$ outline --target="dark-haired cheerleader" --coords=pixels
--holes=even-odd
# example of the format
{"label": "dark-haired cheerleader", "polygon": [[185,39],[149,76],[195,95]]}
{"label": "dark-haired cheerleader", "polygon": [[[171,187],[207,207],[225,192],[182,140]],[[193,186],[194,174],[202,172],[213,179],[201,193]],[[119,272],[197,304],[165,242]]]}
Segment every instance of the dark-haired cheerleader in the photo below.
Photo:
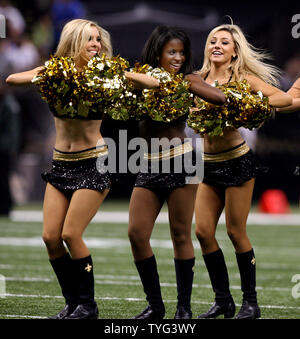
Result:
{"label": "dark-haired cheerleader", "polygon": [[[215,318],[220,315],[230,319],[235,313],[235,304],[230,292],[228,273],[222,250],[215,237],[216,229],[221,213],[225,209],[227,233],[234,247],[241,279],[241,287],[243,294],[243,303],[236,318],[241,319],[250,318],[254,319],[260,317],[260,309],[257,302],[256,287],[256,263],[254,251],[246,232],[246,223],[251,204],[255,178],[262,170],[251,151],[236,128],[228,127],[223,130],[221,136],[210,136],[204,135],[204,178],[197,191],[195,208],[196,218],[196,234],[201,246],[204,261],[208,271],[215,297],[215,301],[211,308],[205,313],[200,315],[199,318]],[[212,84],[216,79],[221,85],[230,81],[242,81],[246,79],[254,92],[261,91],[263,95],[269,98],[269,104],[276,107],[283,107],[291,104],[291,97],[270,84],[275,84],[276,69],[263,62],[264,55],[256,52],[247,42],[240,28],[235,25],[224,25],[214,28],[210,33],[206,41],[204,63],[199,73],[208,84]]]}
{"label": "dark-haired cheerleader", "polygon": [[[191,304],[190,306],[195,261],[194,252],[191,236],[191,228],[197,184],[186,184],[187,177],[192,175],[186,167],[176,174],[175,164],[183,164],[185,158],[189,157],[192,164],[194,155],[192,145],[184,142],[185,134],[185,121],[189,107],[182,107],[182,111],[176,111],[174,119],[168,122],[151,119],[151,104],[146,118],[139,123],[140,136],[147,140],[148,150],[144,156],[146,164],[144,170],[138,173],[130,201],[129,220],[129,237],[136,266],[142,282],[148,305],[144,311],[134,318],[154,320],[161,319],[165,316],[165,309],[161,293],[159,278],[156,261],[150,243],[150,238],[156,220],[165,201],[168,205],[169,222],[174,251],[174,260],[176,275],[178,298],[177,309],[175,319],[188,319],[192,317]],[[165,26],[158,26],[152,33],[145,45],[142,55],[141,63],[175,74],[183,73],[190,82],[190,91],[207,100],[219,104],[224,103],[225,97],[221,91],[206,84],[198,75],[192,74],[190,41],[185,32],[178,28]],[[164,112],[164,98],[161,98],[163,104],[157,114],[163,116]],[[171,168],[163,173],[162,169],[167,162]],[[166,142],[164,147],[163,141],[159,150],[158,145],[163,138]]]}
{"label": "dark-haired cheerleader", "polygon": [[[47,184],[45,193],[43,211],[44,215],[43,230],[43,239],[47,248],[50,261],[59,282],[66,304],[63,310],[50,319],[98,319],[98,308],[94,298],[94,281],[92,257],[82,237],[87,226],[98,210],[110,189],[110,176],[104,169],[98,168],[98,160],[107,156],[107,147],[100,133],[103,111],[81,110],[71,105],[60,107],[59,102],[71,102],[69,96],[58,94],[63,90],[71,71],[65,57],[71,57],[77,69],[71,74],[70,87],[75,83],[74,79],[81,72],[91,58],[105,54],[107,59],[111,57],[112,51],[109,33],[93,22],[80,19],[75,19],[66,24],[63,30],[56,54],[57,58],[47,62],[45,67],[39,67],[30,71],[10,75],[7,79],[7,83],[14,85],[24,85],[28,84],[37,77],[43,78],[42,72],[52,67],[56,72],[48,72],[49,77],[44,81],[46,87],[56,77],[58,72],[64,72],[59,86],[51,86],[59,89],[53,90],[59,96],[59,100],[50,105],[53,98],[48,92],[42,93],[46,98],[55,117],[56,135],[55,147],[53,157],[52,169],[42,175]],[[139,88],[159,86],[157,80],[148,76],[126,72],[126,77],[132,80],[135,86]],[[60,66],[55,63],[62,59]]]}

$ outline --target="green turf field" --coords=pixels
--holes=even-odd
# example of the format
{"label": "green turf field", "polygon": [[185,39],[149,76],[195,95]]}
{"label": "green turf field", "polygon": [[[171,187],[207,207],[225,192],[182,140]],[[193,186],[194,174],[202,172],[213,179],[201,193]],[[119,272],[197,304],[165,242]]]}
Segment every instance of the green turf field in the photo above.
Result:
{"label": "green turf field", "polygon": [[[3,286],[5,280],[6,295],[0,299],[0,318],[45,318],[58,312],[64,305],[59,286],[49,264],[45,248],[41,240],[42,222],[30,222],[12,221],[6,218],[0,218],[0,282]],[[248,232],[256,253],[257,265],[257,286],[258,298],[262,313],[262,318],[284,319],[289,318],[300,319],[300,289],[297,285],[300,281],[300,221],[298,225],[249,225]],[[99,306],[101,319],[128,319],[143,310],[146,305],[143,291],[133,262],[127,237],[127,219],[122,222],[114,223],[91,223],[84,235],[93,256],[95,279],[95,295]],[[156,224],[152,238],[154,251],[157,258],[163,296],[166,307],[166,318],[173,319],[176,306],[176,289],[172,247],[167,223]],[[196,264],[192,304],[194,318],[208,309],[213,299],[213,295],[208,277],[195,236],[193,236],[196,252]],[[219,225],[217,237],[226,257],[230,278],[232,294],[239,310],[241,303],[240,281],[234,252],[223,225]],[[107,203],[102,207],[106,211],[127,211],[128,203]],[[42,210],[37,204],[36,209]]]}

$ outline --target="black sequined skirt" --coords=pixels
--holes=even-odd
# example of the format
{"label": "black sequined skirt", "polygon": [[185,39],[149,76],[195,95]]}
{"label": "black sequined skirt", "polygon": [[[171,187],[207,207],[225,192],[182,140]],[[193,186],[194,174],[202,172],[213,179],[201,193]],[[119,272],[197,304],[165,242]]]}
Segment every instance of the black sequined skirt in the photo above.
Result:
{"label": "black sequined skirt", "polygon": [[166,198],[174,189],[182,187],[190,183],[198,183],[199,181],[196,175],[196,170],[197,166],[196,161],[196,154],[191,145],[191,150],[185,153],[177,155],[171,158],[164,158],[156,160],[149,159],[142,164],[142,169],[138,174],[134,186],[137,187],[142,187],[152,191],[162,198]]}
{"label": "black sequined skirt", "polygon": [[[106,189],[110,189],[111,184],[110,175],[103,166],[103,161],[99,162],[97,157],[81,157],[84,153],[86,154],[91,151],[93,152],[96,148],[77,152],[62,152],[55,150],[59,157],[54,157],[52,161],[52,167],[50,171],[41,174],[43,180],[49,183],[66,195],[69,199],[71,197],[74,191],[81,189],[88,189],[102,191]],[[99,163],[103,167],[99,169]],[[77,154],[80,157],[76,158]]]}
{"label": "black sequined skirt", "polygon": [[[249,147],[245,154],[239,156],[232,159],[221,161],[204,161],[204,174],[203,183],[204,183],[221,188],[224,188],[234,186],[239,186],[253,178],[267,173],[268,168],[261,165]],[[234,148],[234,151],[238,151],[238,147],[244,147],[244,143]]]}

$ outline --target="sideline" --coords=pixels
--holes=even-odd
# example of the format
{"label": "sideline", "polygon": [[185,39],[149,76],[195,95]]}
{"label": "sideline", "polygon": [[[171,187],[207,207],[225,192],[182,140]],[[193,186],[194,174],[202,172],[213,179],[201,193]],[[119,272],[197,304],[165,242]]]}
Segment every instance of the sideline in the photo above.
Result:
{"label": "sideline", "polygon": [[[248,217],[247,225],[262,225],[283,226],[287,225],[292,226],[300,226],[300,214],[274,214],[254,213],[250,213]],[[99,211],[95,216],[91,222],[94,223],[128,223],[129,216],[128,212],[124,211],[107,212],[103,211]],[[12,221],[17,222],[43,222],[43,216],[42,211],[36,211],[32,210],[30,211],[15,211],[11,212],[10,217]],[[168,214],[167,212],[161,212],[157,218],[156,223],[169,223]],[[225,216],[223,212],[220,218],[219,224],[225,224]],[[195,223],[195,219],[193,217],[193,223]]]}

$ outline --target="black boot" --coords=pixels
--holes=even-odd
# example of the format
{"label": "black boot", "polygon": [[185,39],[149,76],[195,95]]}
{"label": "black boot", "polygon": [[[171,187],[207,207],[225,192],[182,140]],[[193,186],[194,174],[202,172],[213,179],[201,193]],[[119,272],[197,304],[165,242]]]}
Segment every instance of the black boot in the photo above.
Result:
{"label": "black boot", "polygon": [[192,319],[191,302],[191,297],[193,281],[194,273],[195,258],[184,260],[174,259],[176,275],[177,289],[178,294],[177,299],[178,299],[177,308],[174,319]]}
{"label": "black boot", "polygon": [[78,304],[78,289],[76,283],[75,276],[75,272],[74,268],[73,261],[68,253],[63,256],[59,258],[55,259],[51,259],[50,262],[57,277],[59,283],[61,287],[62,293],[65,299],[66,304],[63,310],[57,314],[53,316],[49,317],[49,319],[63,319],[67,316],[71,314],[76,308]]}
{"label": "black boot", "polygon": [[255,319],[260,318],[261,314],[260,309],[257,303],[251,303],[246,300],[244,300],[242,304],[241,308],[238,313],[235,319]]}
{"label": "black boot", "polygon": [[152,257],[136,262],[135,263],[146,295],[146,299],[149,304],[143,312],[134,317],[134,319],[141,319],[158,320],[163,319],[165,313],[165,309],[162,298],[161,293],[159,278],[155,256],[153,255]]}
{"label": "black boot", "polygon": [[66,317],[65,319],[98,319],[98,308],[96,303],[94,299],[94,283],[93,264],[91,256],[87,257],[73,260],[76,268],[77,276],[79,297],[78,301],[78,305],[72,314]]}
{"label": "black boot", "polygon": [[198,316],[198,318],[215,318],[221,315],[224,315],[224,318],[233,318],[233,317],[235,313],[235,304],[233,300],[226,302],[214,302],[210,309],[205,313]]}
{"label": "black boot", "polygon": [[256,261],[253,249],[249,251],[244,253],[236,253],[236,256],[241,279],[241,287],[243,294],[243,301],[242,306],[239,312],[236,317],[236,319],[255,319],[260,317],[260,311],[259,307],[257,303],[256,282]]}
{"label": "black boot", "polygon": [[229,289],[229,280],[228,273],[223,253],[221,249],[216,250],[218,251],[203,255],[203,258],[208,271],[214,293],[215,293],[215,301],[211,308],[205,313],[197,317],[199,318],[215,318],[222,314],[227,318],[233,318],[235,311],[235,305]]}
{"label": "black boot", "polygon": [[149,304],[140,314],[136,315],[133,319],[146,320],[144,319],[149,320],[157,321],[163,319],[165,314],[165,310],[164,307],[156,308],[155,308]]}

